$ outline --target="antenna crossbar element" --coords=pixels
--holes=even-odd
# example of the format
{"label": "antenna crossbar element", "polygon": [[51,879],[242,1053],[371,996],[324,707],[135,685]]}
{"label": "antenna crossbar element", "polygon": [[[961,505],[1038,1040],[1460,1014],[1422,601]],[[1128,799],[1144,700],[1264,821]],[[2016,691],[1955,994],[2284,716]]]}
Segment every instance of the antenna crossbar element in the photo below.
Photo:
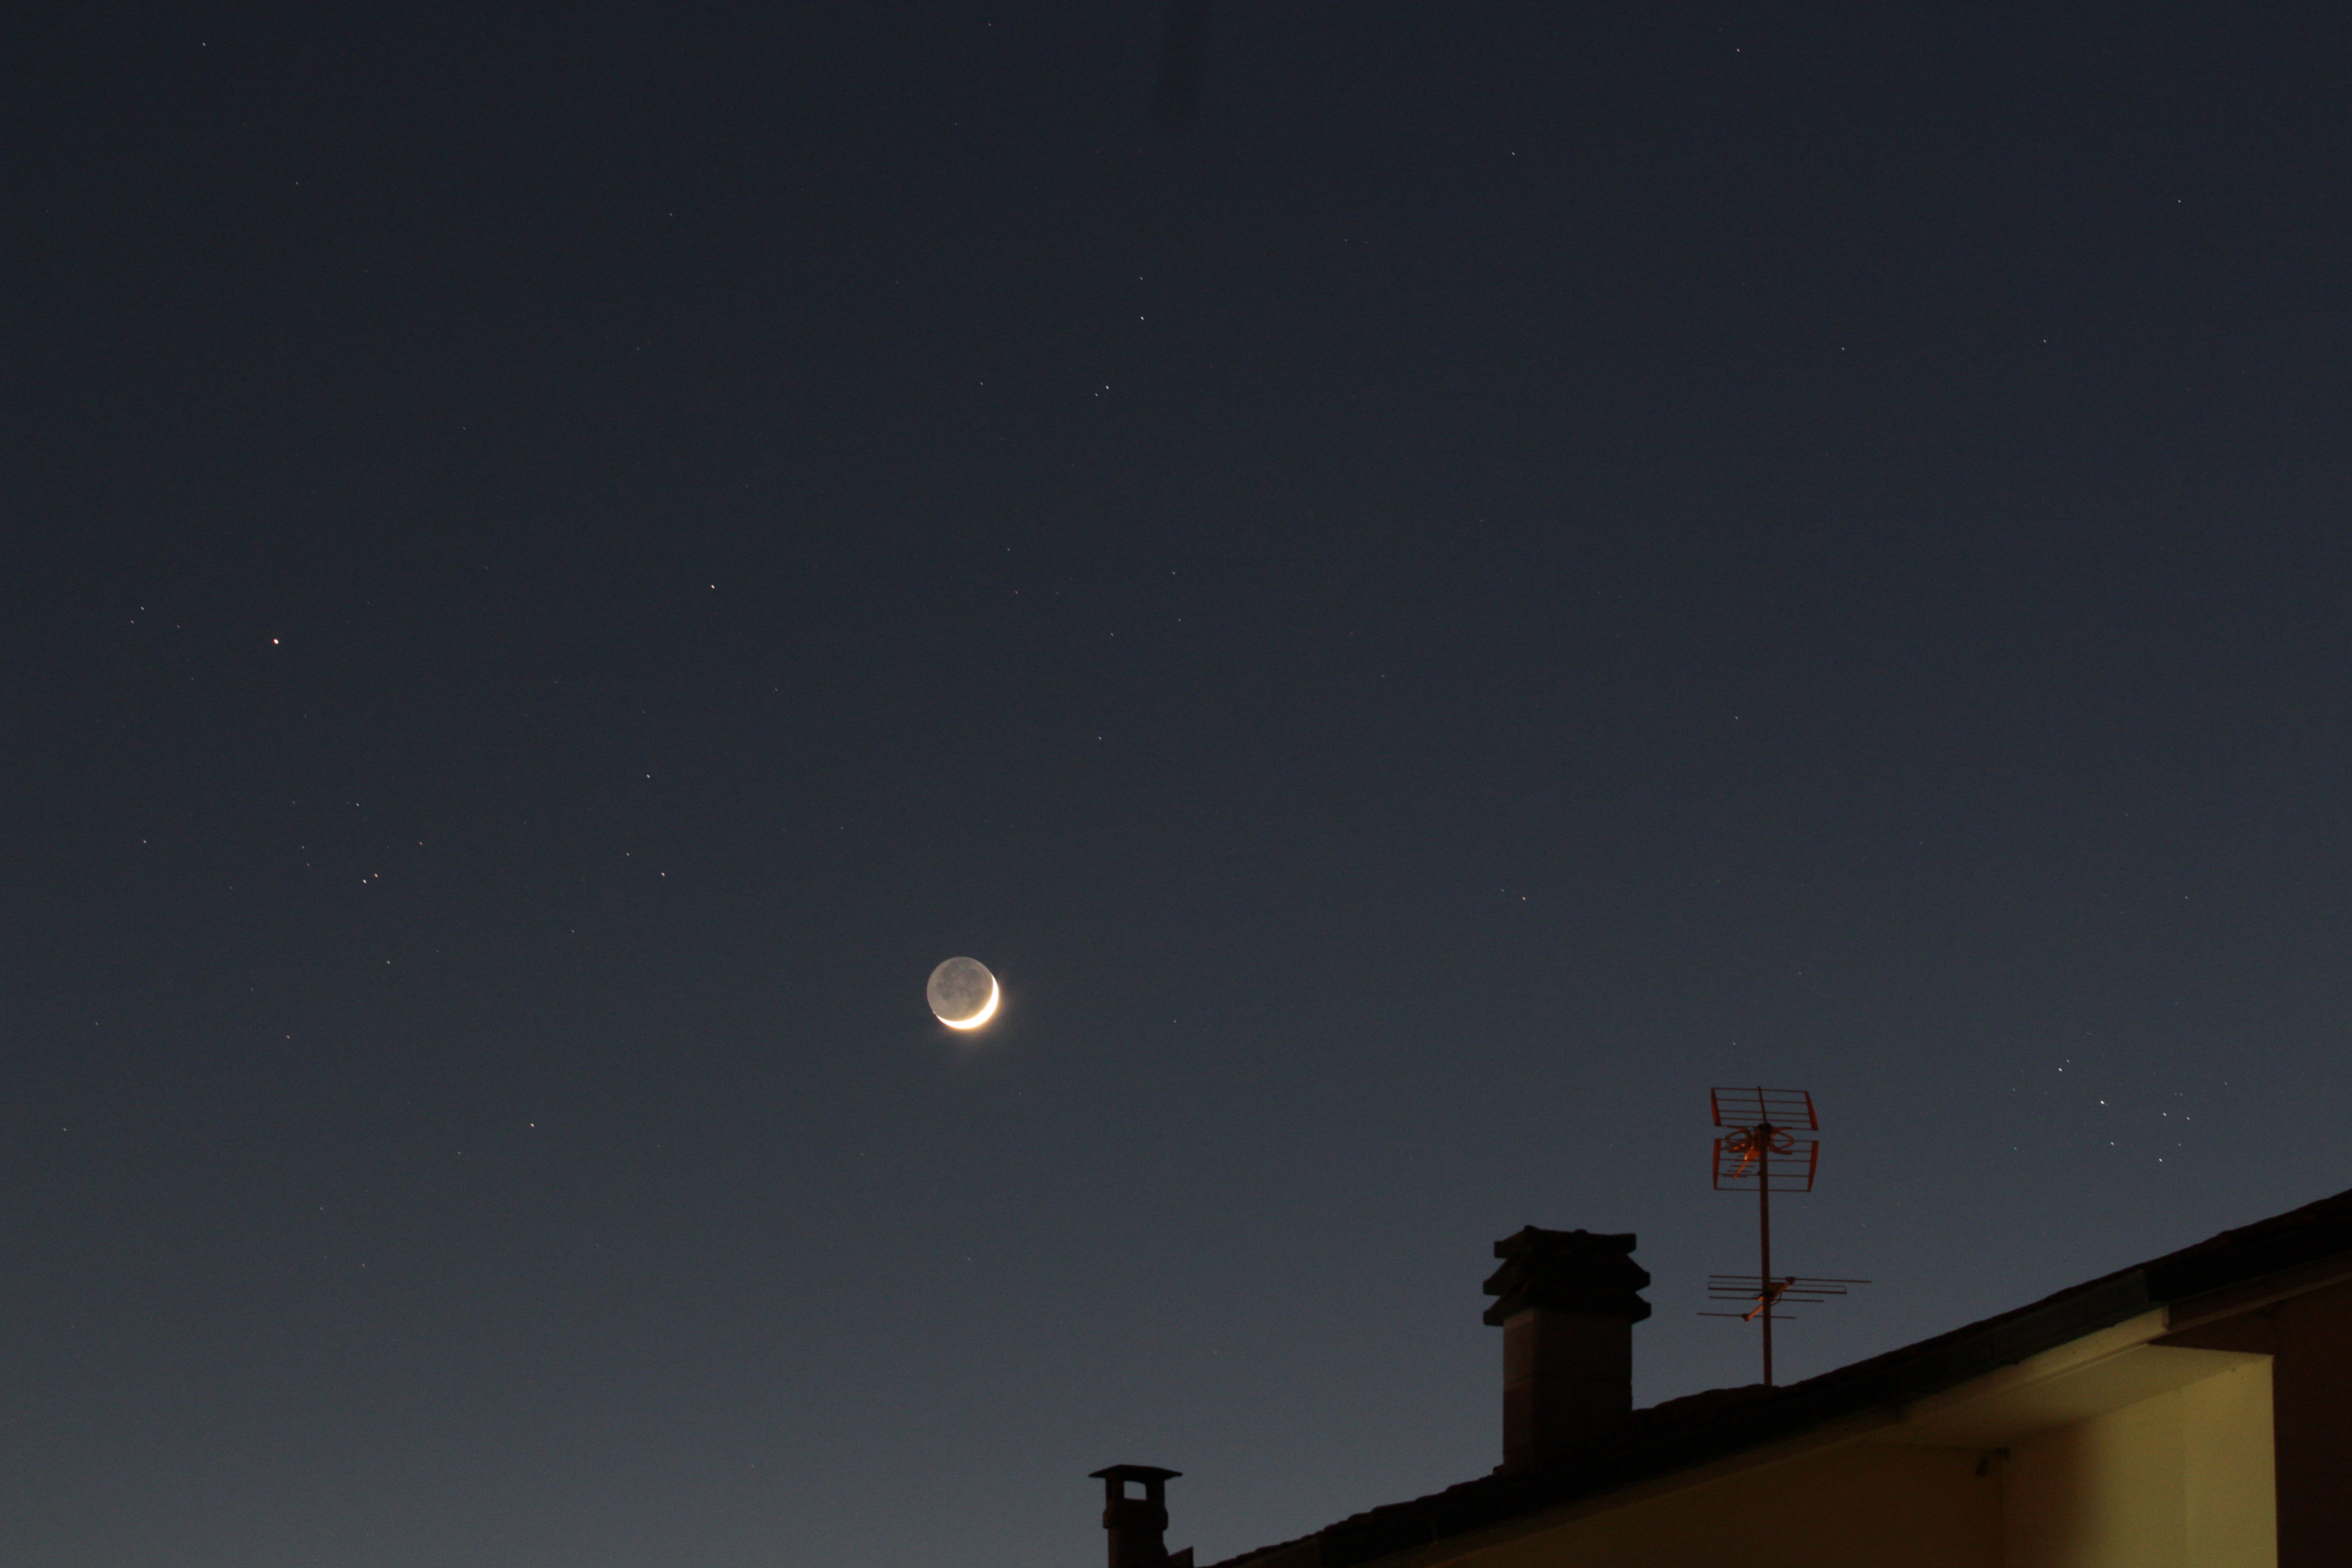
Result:
{"label": "antenna crossbar element", "polygon": [[[1708,1279],[1709,1300],[1755,1303],[1748,1311],[1736,1313],[1701,1313],[1709,1316],[1738,1317],[1746,1321],[1758,1321],[1767,1306],[1819,1304],[1832,1298],[1845,1296],[1850,1286],[1871,1283],[1864,1279],[1788,1276],[1764,1280],[1756,1276],[1714,1275]],[[1787,1315],[1774,1312],[1775,1321],[1788,1321]]]}
{"label": "antenna crossbar element", "polygon": [[1756,1128],[1736,1130],[1714,1141],[1712,1161],[1713,1184],[1717,1191],[1755,1191],[1765,1186],[1775,1192],[1810,1193],[1812,1189],[1818,1171],[1819,1139],[1801,1137],[1769,1123],[1759,1123]]}
{"label": "antenna crossbar element", "polygon": [[[1770,1281],[1779,1290],[1793,1294],[1845,1295],[1849,1286],[1872,1283],[1868,1279],[1811,1277],[1780,1276]],[[1763,1287],[1759,1276],[1717,1274],[1709,1277],[1709,1290],[1732,1290],[1744,1297],[1753,1295]]]}
{"label": "antenna crossbar element", "polygon": [[1757,1087],[1717,1088],[1709,1092],[1715,1125],[1727,1130],[1712,1146],[1712,1175],[1716,1190],[1811,1192],[1817,1173],[1819,1149],[1817,1113],[1809,1091]]}
{"label": "antenna crossbar element", "polygon": [[1818,1118],[1810,1094],[1807,1090],[1740,1086],[1711,1089],[1710,1100],[1715,1126],[1747,1128],[1767,1121],[1786,1130],[1819,1131]]}

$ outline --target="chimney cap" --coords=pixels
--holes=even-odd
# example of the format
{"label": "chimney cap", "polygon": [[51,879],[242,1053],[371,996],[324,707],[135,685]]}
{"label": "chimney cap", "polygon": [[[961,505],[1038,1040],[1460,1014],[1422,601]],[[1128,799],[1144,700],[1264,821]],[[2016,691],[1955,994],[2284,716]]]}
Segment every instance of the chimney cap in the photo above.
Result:
{"label": "chimney cap", "polygon": [[1525,1310],[1538,1308],[1617,1318],[1635,1323],[1651,1316],[1651,1306],[1635,1293],[1651,1283],[1651,1276],[1631,1258],[1637,1240],[1636,1235],[1547,1230],[1530,1226],[1494,1244],[1495,1255],[1506,1261],[1483,1283],[1485,1293],[1501,1298],[1485,1313],[1485,1322],[1497,1326]]}
{"label": "chimney cap", "polygon": [[1157,1467],[1123,1464],[1117,1464],[1091,1473],[1089,1478],[1116,1481],[1161,1482],[1181,1477],[1181,1472]]}
{"label": "chimney cap", "polygon": [[1585,1230],[1559,1231],[1529,1226],[1493,1244],[1493,1255],[1499,1258],[1510,1258],[1534,1250],[1553,1255],[1572,1249],[1581,1255],[1597,1258],[1612,1254],[1630,1258],[1639,1240],[1635,1233],[1603,1234]]}

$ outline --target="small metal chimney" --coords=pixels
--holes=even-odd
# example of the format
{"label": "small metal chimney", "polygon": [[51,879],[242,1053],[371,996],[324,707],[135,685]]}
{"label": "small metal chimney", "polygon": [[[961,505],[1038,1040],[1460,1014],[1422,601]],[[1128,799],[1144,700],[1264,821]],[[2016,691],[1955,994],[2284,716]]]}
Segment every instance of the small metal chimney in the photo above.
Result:
{"label": "small metal chimney", "polygon": [[[1108,1535],[1108,1568],[1192,1568],[1192,1548],[1171,1555],[1163,1545],[1168,1519],[1164,1495],[1165,1481],[1179,1477],[1181,1472],[1150,1466],[1115,1465],[1091,1474],[1106,1482],[1106,1506],[1102,1522]],[[1140,1498],[1129,1495],[1129,1483],[1140,1484],[1144,1492]]]}
{"label": "small metal chimney", "polygon": [[1484,1314],[1486,1323],[1504,1328],[1504,1470],[1523,1472],[1546,1468],[1605,1439],[1632,1412],[1632,1325],[1650,1316],[1652,1307],[1636,1294],[1651,1278],[1632,1258],[1637,1237],[1528,1228],[1494,1244],[1502,1266],[1484,1283],[1485,1293],[1500,1298]]}

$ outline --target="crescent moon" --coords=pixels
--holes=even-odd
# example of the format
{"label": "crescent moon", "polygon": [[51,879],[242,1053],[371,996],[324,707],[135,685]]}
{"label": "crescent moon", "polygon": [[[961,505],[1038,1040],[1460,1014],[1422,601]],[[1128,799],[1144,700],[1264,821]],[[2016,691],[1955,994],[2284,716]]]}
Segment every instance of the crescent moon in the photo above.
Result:
{"label": "crescent moon", "polygon": [[964,1020],[940,1019],[947,1026],[961,1030],[975,1029],[988,1023],[997,1009],[1001,996],[1001,989],[992,973],[990,995],[986,1004],[980,1012]]}
{"label": "crescent moon", "polygon": [[984,963],[965,955],[945,960],[934,969],[924,990],[931,1010],[940,1022],[960,1031],[970,1031],[986,1025],[999,1009],[1002,994],[995,977]]}

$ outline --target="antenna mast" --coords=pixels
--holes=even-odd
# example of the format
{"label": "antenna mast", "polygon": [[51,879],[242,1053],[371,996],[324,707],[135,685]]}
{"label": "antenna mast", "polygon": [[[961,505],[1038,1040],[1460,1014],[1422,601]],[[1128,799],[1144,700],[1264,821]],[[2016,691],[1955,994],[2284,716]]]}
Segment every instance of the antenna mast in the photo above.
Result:
{"label": "antenna mast", "polygon": [[1712,1175],[1717,1191],[1755,1190],[1759,1197],[1759,1268],[1757,1276],[1718,1275],[1709,1278],[1710,1300],[1753,1303],[1748,1311],[1701,1313],[1760,1322],[1763,1384],[1774,1385],[1773,1322],[1786,1318],[1775,1309],[1784,1305],[1816,1303],[1867,1280],[1773,1275],[1771,1250],[1771,1197],[1774,1192],[1810,1193],[1819,1166],[1818,1117],[1809,1091],[1738,1086],[1710,1090],[1714,1125],[1726,1130],[1713,1143]]}

